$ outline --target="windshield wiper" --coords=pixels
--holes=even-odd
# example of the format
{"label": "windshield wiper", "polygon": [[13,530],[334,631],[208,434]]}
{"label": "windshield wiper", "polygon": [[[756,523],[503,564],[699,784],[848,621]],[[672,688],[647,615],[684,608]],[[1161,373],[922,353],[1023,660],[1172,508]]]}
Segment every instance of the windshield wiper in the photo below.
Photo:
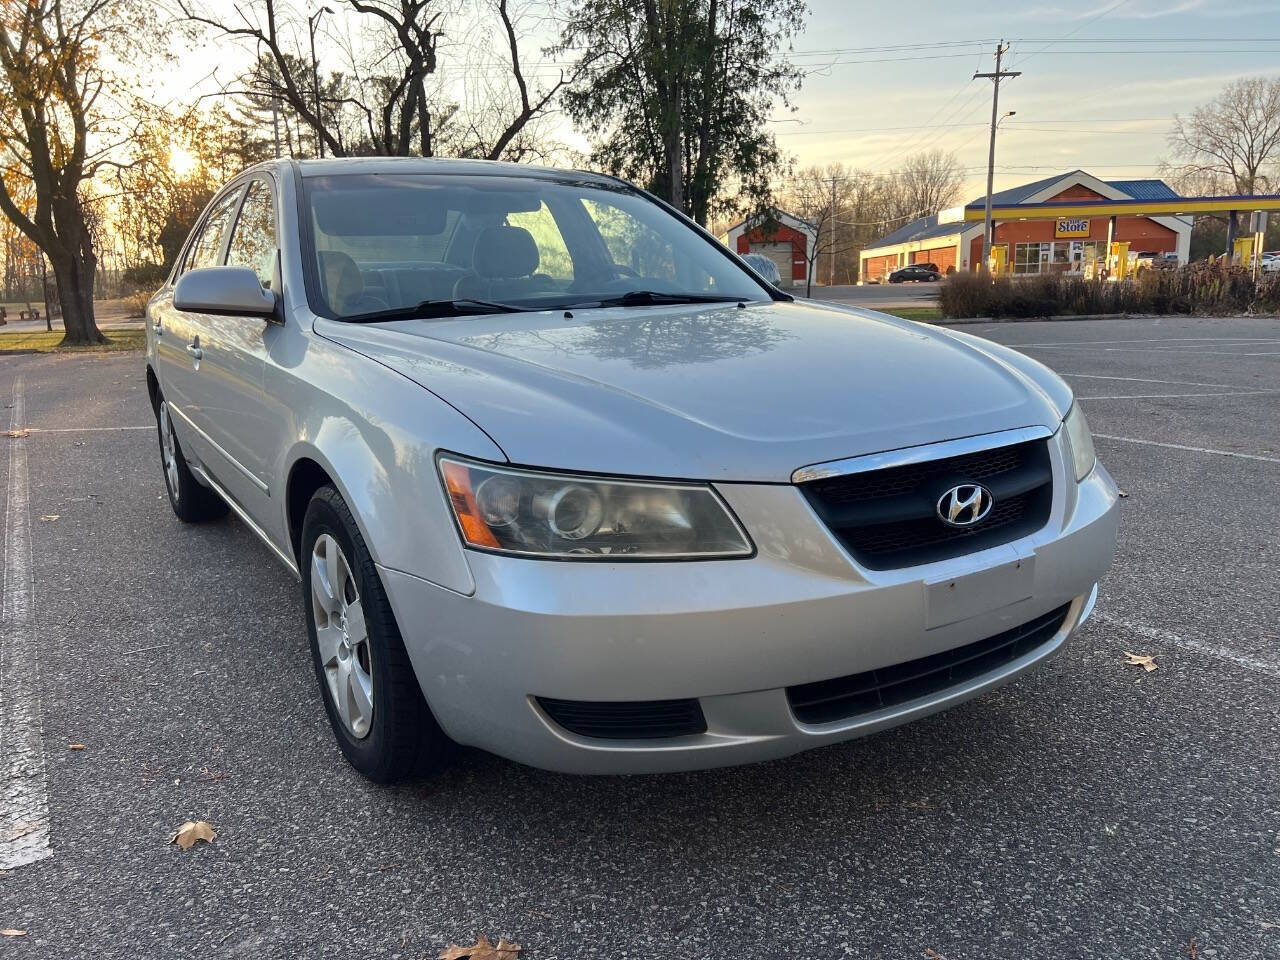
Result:
{"label": "windshield wiper", "polygon": [[501,313],[525,312],[534,309],[501,302],[467,298],[447,300],[424,300],[413,306],[376,311],[342,317],[345,322],[372,322],[417,319],[429,319]]}
{"label": "windshield wiper", "polygon": [[749,298],[742,297],[708,294],[684,293],[671,293],[648,290],[634,290],[617,296],[600,298],[583,301],[575,305],[580,306],[586,303],[596,303],[603,307],[614,306],[630,307],[669,304],[741,302]]}

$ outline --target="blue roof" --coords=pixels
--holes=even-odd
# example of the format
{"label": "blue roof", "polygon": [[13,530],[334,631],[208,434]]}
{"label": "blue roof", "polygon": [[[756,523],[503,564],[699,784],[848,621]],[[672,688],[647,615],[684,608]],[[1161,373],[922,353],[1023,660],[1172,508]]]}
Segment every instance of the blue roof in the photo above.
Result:
{"label": "blue roof", "polygon": [[1180,196],[1167,183],[1160,179],[1140,179],[1136,180],[1123,180],[1107,181],[1108,185],[1138,200],[1153,200],[1176,199]]}
{"label": "blue roof", "polygon": [[[912,222],[869,244],[865,250],[957,234],[973,224],[962,222],[938,224],[936,214]],[[1180,196],[1161,179],[1103,181],[1134,200],[1159,200],[1175,198]],[[1077,173],[1088,175],[1085,171],[1075,170],[993,193],[992,200],[993,205],[1019,204],[1059,182]],[[968,206],[985,205],[985,196],[972,201]]]}
{"label": "blue roof", "polygon": [[968,226],[964,221],[940,224],[936,214],[915,220],[894,231],[869,246],[876,247],[923,240],[941,236],[949,236],[961,233]]}

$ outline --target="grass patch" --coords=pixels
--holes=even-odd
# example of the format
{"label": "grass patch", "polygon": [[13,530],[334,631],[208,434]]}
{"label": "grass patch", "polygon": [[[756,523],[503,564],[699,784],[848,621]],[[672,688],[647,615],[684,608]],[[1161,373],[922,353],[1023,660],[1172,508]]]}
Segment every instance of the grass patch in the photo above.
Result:
{"label": "grass patch", "polygon": [[0,328],[0,354],[16,352],[102,352],[139,351],[145,349],[145,329],[115,329],[103,331],[108,342],[104,345],[60,347],[64,334],[62,330],[7,332]]}
{"label": "grass patch", "polygon": [[942,310],[936,306],[916,306],[912,307],[877,307],[878,312],[885,313],[907,320],[923,322],[937,322],[943,319]]}

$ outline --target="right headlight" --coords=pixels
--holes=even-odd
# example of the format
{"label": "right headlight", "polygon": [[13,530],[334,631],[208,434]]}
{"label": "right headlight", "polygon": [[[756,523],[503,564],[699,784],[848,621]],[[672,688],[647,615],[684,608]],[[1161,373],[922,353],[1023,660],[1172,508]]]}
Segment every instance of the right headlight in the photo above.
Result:
{"label": "right headlight", "polygon": [[726,558],[751,556],[753,549],[743,530],[710,485],[653,482],[557,474],[488,465],[441,455],[438,465],[463,539],[472,548],[517,555],[574,560],[637,560]]}
{"label": "right headlight", "polygon": [[1092,437],[1083,412],[1077,403],[1072,406],[1063,423],[1072,457],[1076,482],[1080,482],[1091,472],[1096,462],[1096,455]]}

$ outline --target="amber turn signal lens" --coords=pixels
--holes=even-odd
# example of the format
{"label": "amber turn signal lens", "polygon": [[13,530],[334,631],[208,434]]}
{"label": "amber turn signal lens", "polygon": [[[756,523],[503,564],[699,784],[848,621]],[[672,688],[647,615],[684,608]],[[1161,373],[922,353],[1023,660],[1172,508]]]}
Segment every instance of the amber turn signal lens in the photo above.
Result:
{"label": "amber turn signal lens", "polygon": [[452,507],[466,541],[475,546],[496,548],[500,545],[489,527],[483,520],[477,505],[471,483],[470,472],[464,465],[448,461],[442,461],[441,466]]}

